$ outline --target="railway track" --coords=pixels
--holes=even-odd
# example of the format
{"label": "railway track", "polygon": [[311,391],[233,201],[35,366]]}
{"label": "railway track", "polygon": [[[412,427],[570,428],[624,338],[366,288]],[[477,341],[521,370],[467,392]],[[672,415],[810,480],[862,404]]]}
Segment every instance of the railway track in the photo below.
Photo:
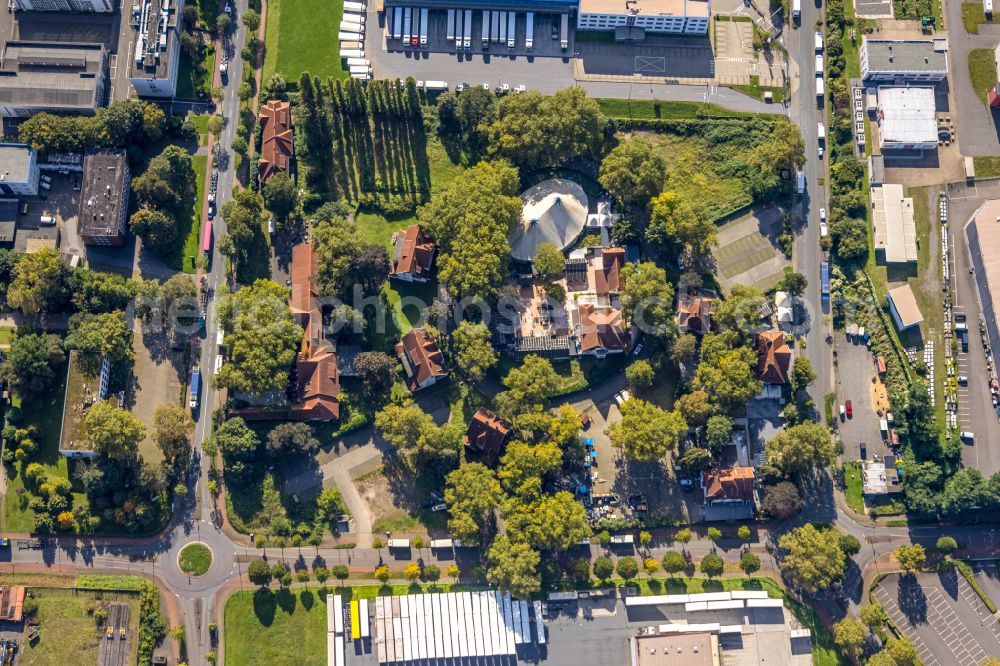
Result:
{"label": "railway track", "polygon": [[98,666],[124,666],[129,656],[129,646],[132,639],[129,629],[129,622],[131,609],[127,604],[119,603],[110,603],[108,609],[108,619],[102,634],[98,658]]}

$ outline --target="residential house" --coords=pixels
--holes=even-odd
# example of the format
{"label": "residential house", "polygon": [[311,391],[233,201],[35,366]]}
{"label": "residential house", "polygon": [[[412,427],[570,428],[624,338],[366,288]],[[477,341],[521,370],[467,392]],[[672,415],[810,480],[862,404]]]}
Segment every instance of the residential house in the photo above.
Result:
{"label": "residential house", "polygon": [[437,344],[423,328],[415,328],[405,335],[395,347],[396,354],[402,363],[406,376],[406,383],[412,392],[429,386],[448,375],[444,365],[443,355]]}
{"label": "residential house", "polygon": [[480,408],[471,420],[464,438],[465,447],[482,461],[487,464],[493,464],[499,457],[503,447],[510,434],[510,426],[495,414],[484,408]]}
{"label": "residential house", "polygon": [[277,173],[290,173],[293,153],[293,143],[292,120],[289,102],[271,100],[261,107],[260,111],[259,122],[262,128],[260,156],[258,160],[258,178],[261,186]]}
{"label": "residential house", "polygon": [[714,300],[706,295],[699,294],[685,293],[680,296],[678,301],[677,322],[679,328],[682,333],[689,333],[697,335],[703,335],[709,333],[711,329],[711,318],[714,313]]}
{"label": "residential house", "polygon": [[701,480],[703,495],[703,520],[727,520],[752,518],[755,510],[754,471],[753,467],[736,466],[725,468],[713,468],[702,471]]}
{"label": "residential house", "polygon": [[766,384],[784,384],[789,382],[792,359],[792,353],[786,341],[784,333],[772,330],[756,334],[756,344],[758,356],[757,378]]}
{"label": "residential house", "polygon": [[337,356],[332,346],[323,336],[322,310],[313,280],[317,260],[312,243],[305,243],[293,247],[292,256],[290,305],[293,317],[304,330],[303,340],[295,364],[295,377],[289,410],[289,417],[295,420],[316,420],[327,421],[339,418],[339,397],[341,390]]}
{"label": "residential house", "polygon": [[392,264],[389,277],[408,282],[427,282],[432,269],[435,251],[435,245],[421,233],[420,225],[411,225],[404,230],[394,233],[392,239],[393,251]]}

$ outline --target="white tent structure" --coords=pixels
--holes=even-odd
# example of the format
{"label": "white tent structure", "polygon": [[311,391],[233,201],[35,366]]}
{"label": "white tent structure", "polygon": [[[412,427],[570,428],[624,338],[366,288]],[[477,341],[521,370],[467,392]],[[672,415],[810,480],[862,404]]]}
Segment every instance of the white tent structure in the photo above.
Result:
{"label": "white tent structure", "polygon": [[582,187],[573,181],[562,179],[551,179],[531,187],[521,195],[523,206],[520,225],[514,228],[509,237],[513,259],[530,263],[540,244],[549,242],[561,251],[572,244],[584,229],[588,215],[588,198]]}

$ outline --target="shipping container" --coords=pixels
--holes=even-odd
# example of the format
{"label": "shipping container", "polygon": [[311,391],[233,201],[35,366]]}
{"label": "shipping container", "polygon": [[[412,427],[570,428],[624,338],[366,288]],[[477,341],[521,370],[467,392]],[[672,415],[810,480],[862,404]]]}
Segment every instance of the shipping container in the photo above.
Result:
{"label": "shipping container", "polygon": [[370,67],[370,62],[368,59],[361,57],[347,57],[346,62],[349,67],[354,66],[359,66]]}
{"label": "shipping container", "polygon": [[359,41],[363,38],[363,34],[352,32],[341,32],[337,34],[340,41]]}
{"label": "shipping container", "polygon": [[331,595],[333,599],[334,625],[334,631],[339,634],[344,634],[343,602],[342,595]]}
{"label": "shipping container", "polygon": [[345,1],[343,4],[344,11],[347,12],[347,11],[358,12],[364,13],[366,9],[364,3],[348,1]]}
{"label": "shipping container", "polygon": [[504,44],[507,42],[507,34],[508,24],[507,19],[506,12],[499,12],[499,31],[498,42]]}
{"label": "shipping container", "polygon": [[500,31],[499,21],[500,11],[491,11],[491,41],[495,43],[499,41],[499,29]]}
{"label": "shipping container", "polygon": [[525,45],[527,50],[532,50],[533,46],[534,12],[527,12],[526,17],[526,34]]}
{"label": "shipping container", "polygon": [[454,41],[455,37],[455,9],[447,9],[447,24],[446,39],[449,41]]}
{"label": "shipping container", "polygon": [[818,52],[822,52],[824,48],[823,39],[822,33],[820,31],[816,31],[815,36],[815,50]]}
{"label": "shipping container", "polygon": [[818,98],[823,98],[825,95],[824,79],[822,74],[816,76],[816,94]]}
{"label": "shipping container", "polygon": [[[449,549],[453,548],[453,541],[450,539],[435,539],[430,541],[430,549]],[[429,84],[432,82],[428,82],[425,84]],[[445,84],[445,88],[448,86]]]}
{"label": "shipping container", "polygon": [[358,74],[371,75],[371,67],[366,65],[353,65],[348,67],[350,74]]}
{"label": "shipping container", "polygon": [[352,600],[350,604],[351,636],[352,640],[358,640],[361,636],[360,623],[359,600]]}
{"label": "shipping container", "polygon": [[533,601],[533,607],[536,626],[537,638],[537,642],[543,646],[545,643],[545,632],[542,614],[542,605],[540,601]]}
{"label": "shipping container", "polygon": [[360,616],[360,632],[362,638],[369,638],[371,634],[370,631],[369,603],[368,599],[361,599],[359,604]]}
{"label": "shipping container", "polygon": [[344,12],[342,16],[342,23],[348,23],[364,25],[366,24],[366,15],[362,13]]}

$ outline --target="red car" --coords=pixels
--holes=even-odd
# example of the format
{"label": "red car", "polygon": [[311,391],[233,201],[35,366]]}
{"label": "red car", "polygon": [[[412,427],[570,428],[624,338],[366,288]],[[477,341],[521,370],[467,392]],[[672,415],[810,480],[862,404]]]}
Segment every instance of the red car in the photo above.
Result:
{"label": "red car", "polygon": [[846,412],[846,414],[848,418],[852,418],[853,414],[853,410],[851,401],[847,400],[845,404]]}

